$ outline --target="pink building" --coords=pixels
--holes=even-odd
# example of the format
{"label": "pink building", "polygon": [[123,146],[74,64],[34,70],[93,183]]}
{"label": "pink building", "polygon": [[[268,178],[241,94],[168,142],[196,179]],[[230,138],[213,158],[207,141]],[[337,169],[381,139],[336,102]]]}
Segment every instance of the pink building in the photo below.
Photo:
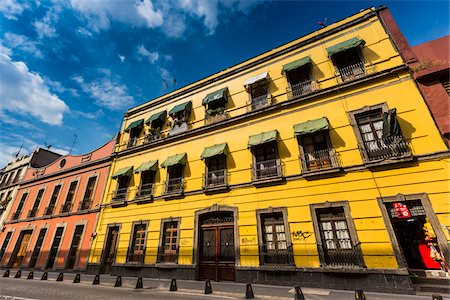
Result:
{"label": "pink building", "polygon": [[100,205],[108,175],[115,141],[111,141],[101,147],[87,154],[78,156],[66,155],[41,168],[29,168],[25,174],[5,223],[4,229],[0,234],[0,266],[11,268],[46,269],[55,270],[82,270],[86,268],[91,241],[100,209]]}

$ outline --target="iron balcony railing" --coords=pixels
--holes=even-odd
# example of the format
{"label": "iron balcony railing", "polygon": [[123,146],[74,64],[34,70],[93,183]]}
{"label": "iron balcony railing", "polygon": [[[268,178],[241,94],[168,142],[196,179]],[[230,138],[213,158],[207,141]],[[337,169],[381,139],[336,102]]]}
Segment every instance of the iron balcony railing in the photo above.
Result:
{"label": "iron balcony railing", "polygon": [[296,84],[289,84],[287,88],[287,90],[288,98],[291,99],[303,96],[318,90],[318,85],[316,81],[310,80],[305,80],[307,81],[303,81]]}
{"label": "iron balcony railing", "polygon": [[384,160],[400,158],[404,157],[408,157],[412,155],[411,149],[409,143],[405,140],[403,136],[394,136],[388,138],[366,142],[359,145],[365,161],[367,162],[379,160]]}
{"label": "iron balcony railing", "polygon": [[160,246],[159,248],[158,246],[158,251],[157,262],[160,263],[176,263],[177,257],[177,251],[175,250],[166,250],[164,246]]}
{"label": "iron balcony railing", "polygon": [[29,218],[34,217],[36,216],[38,209],[36,208],[32,208],[34,209],[31,209],[28,213],[27,217]]}
{"label": "iron balcony railing", "polygon": [[258,180],[276,177],[281,177],[282,175],[282,168],[281,163],[279,159],[274,159],[270,160],[262,161],[252,164],[252,170],[253,180]]}
{"label": "iron balcony railing", "polygon": [[14,220],[15,220],[19,219],[21,212],[22,211],[16,211],[13,215],[11,219]]}
{"label": "iron balcony railing", "polygon": [[206,189],[222,186],[226,186],[228,184],[227,177],[227,171],[228,170],[224,169],[223,170],[219,170],[211,171],[203,175],[203,188]]}
{"label": "iron balcony railing", "polygon": [[45,212],[44,215],[52,215],[54,213],[55,207],[53,204],[52,206],[48,206],[45,208]]}
{"label": "iron balcony railing", "polygon": [[145,198],[150,197],[153,195],[154,189],[154,184],[152,183],[148,183],[146,184],[141,184],[138,189],[136,196],[136,198]]}
{"label": "iron balcony railing", "polygon": [[209,115],[205,117],[205,125],[207,125],[219,122],[227,119],[228,117],[228,113],[226,112],[222,112],[224,113],[218,113],[213,115]]}
{"label": "iron balcony railing", "polygon": [[340,78],[344,82],[363,77],[367,75],[367,74],[365,66],[365,62],[360,62],[341,68],[338,69]]}
{"label": "iron balcony railing", "polygon": [[90,209],[92,203],[92,199],[83,199],[83,201],[79,204],[78,211],[86,210]]}
{"label": "iron balcony railing", "polygon": [[262,264],[275,265],[292,265],[294,264],[294,260],[293,249],[292,245],[289,246],[285,249],[269,249],[266,244],[262,244],[264,245],[259,246],[259,249],[262,260]]}
{"label": "iron balcony railing", "polygon": [[250,102],[248,103],[247,108],[248,111],[253,111],[258,110],[271,104],[271,98],[269,94],[268,94],[257,97],[253,98],[252,98]]}
{"label": "iron balcony railing", "polygon": [[123,202],[127,200],[128,192],[129,189],[127,188],[117,188],[114,193],[112,198],[112,202]]}
{"label": "iron balcony railing", "polygon": [[60,213],[63,213],[70,212],[73,206],[73,203],[71,202],[67,202],[69,203],[64,203],[60,210]]}
{"label": "iron balcony railing", "polygon": [[151,130],[148,135],[145,136],[145,141],[143,142],[148,143],[161,139],[163,137],[161,132],[158,130]]}
{"label": "iron balcony railing", "polygon": [[322,150],[311,152],[309,152],[299,155],[302,167],[302,172],[308,172],[327,169],[337,167],[339,167],[339,161],[336,153],[334,149],[325,149],[327,150]]}
{"label": "iron balcony railing", "polygon": [[129,139],[127,143],[127,148],[131,148],[132,147],[137,146],[138,141],[138,137],[133,137]]}
{"label": "iron balcony railing", "polygon": [[143,253],[134,253],[134,250],[130,248],[131,249],[128,249],[127,259],[127,263],[144,263],[145,252],[145,248],[143,251],[138,251]]}
{"label": "iron balcony railing", "polygon": [[337,267],[354,267],[360,265],[360,257],[361,253],[359,251],[355,246],[350,249],[325,249],[324,254],[326,266]]}
{"label": "iron balcony railing", "polygon": [[184,189],[184,178],[172,178],[174,179],[169,179],[169,180],[165,182],[165,194],[169,195],[172,194],[179,194],[183,193]]}

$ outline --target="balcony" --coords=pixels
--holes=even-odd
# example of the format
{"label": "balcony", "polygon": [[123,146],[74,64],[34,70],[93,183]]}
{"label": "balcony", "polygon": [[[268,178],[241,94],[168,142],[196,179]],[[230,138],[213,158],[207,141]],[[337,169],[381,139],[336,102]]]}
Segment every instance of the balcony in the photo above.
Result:
{"label": "balcony", "polygon": [[205,117],[205,125],[207,125],[219,122],[227,119],[228,117],[228,115],[226,111],[224,111],[222,112],[208,115],[208,113]]}
{"label": "balcony", "polygon": [[91,207],[92,203],[92,199],[83,199],[83,201],[79,204],[78,211],[89,210]]}
{"label": "balcony", "polygon": [[66,203],[64,203],[60,210],[60,213],[66,213],[70,212],[73,206],[74,205],[70,202]]}
{"label": "balcony", "polygon": [[163,138],[161,132],[157,131],[153,131],[146,135],[145,138],[144,142],[147,143],[151,143],[151,142],[159,140]]}
{"label": "balcony", "polygon": [[55,206],[53,205],[51,206],[49,206],[45,208],[45,210],[44,215],[49,216],[49,215],[53,215],[55,208]]}
{"label": "balcony", "polygon": [[126,202],[128,197],[129,188],[119,188],[114,191],[111,202],[113,204],[121,204]]}
{"label": "balcony", "polygon": [[262,161],[252,164],[252,181],[255,183],[264,183],[273,181],[277,181],[282,179],[282,167],[281,163],[279,159],[274,159],[270,160]]}
{"label": "balcony", "polygon": [[397,161],[412,160],[412,154],[411,149],[409,143],[405,140],[403,136],[394,136],[382,140],[378,140],[367,142],[359,146],[360,149],[363,156],[363,159],[366,164],[379,164],[380,162],[389,163],[395,162]]}
{"label": "balcony", "polygon": [[129,139],[127,143],[127,146],[125,147],[130,148],[137,146],[138,141],[138,137],[133,137]]}
{"label": "balcony", "polygon": [[152,183],[148,183],[146,184],[141,184],[139,187],[135,197],[135,200],[139,202],[148,202],[153,200],[154,186],[154,184]]}
{"label": "balcony", "polygon": [[306,153],[299,155],[301,163],[302,169],[302,174],[305,176],[311,176],[316,175],[338,171],[340,171],[340,165],[338,157],[334,149],[325,149],[327,150],[322,150],[311,152]]}
{"label": "balcony", "polygon": [[331,267],[336,267],[340,268],[345,267],[352,267],[354,268],[359,266],[361,259],[360,260],[361,255],[359,251],[355,246],[350,249],[325,249],[324,255],[325,261],[326,266]]}
{"label": "balcony", "polygon": [[367,71],[365,66],[365,62],[360,62],[342,68],[338,68],[338,74],[342,82],[345,82],[349,81],[363,77],[367,75]]}
{"label": "balcony", "polygon": [[32,208],[34,209],[31,209],[28,213],[27,217],[30,218],[35,217],[37,213],[38,209],[36,208]]}
{"label": "balcony", "polygon": [[258,110],[265,107],[270,105],[271,103],[271,98],[269,94],[268,94],[257,97],[253,98],[252,98],[250,102],[248,103],[247,108],[248,111],[253,111]]}
{"label": "balcony", "polygon": [[181,196],[184,192],[184,178],[173,178],[165,182],[165,191],[163,196],[169,197],[174,196]]}
{"label": "balcony", "polygon": [[227,169],[222,169],[224,170],[219,170],[211,171],[203,175],[203,189],[206,191],[210,191],[222,189],[227,188],[228,186]]}
{"label": "balcony", "polygon": [[262,258],[261,265],[281,265],[292,266],[294,261],[294,257],[292,249],[292,245],[284,249],[269,249],[275,246],[273,245],[264,244],[259,247],[260,254],[261,260]]}
{"label": "balcony", "polygon": [[169,136],[176,135],[187,131],[188,129],[188,125],[185,119],[174,119],[171,127],[169,132]]}
{"label": "balcony", "polygon": [[293,85],[289,84],[287,88],[287,91],[288,99],[298,98],[318,90],[318,85],[316,81],[310,80],[306,80]]}

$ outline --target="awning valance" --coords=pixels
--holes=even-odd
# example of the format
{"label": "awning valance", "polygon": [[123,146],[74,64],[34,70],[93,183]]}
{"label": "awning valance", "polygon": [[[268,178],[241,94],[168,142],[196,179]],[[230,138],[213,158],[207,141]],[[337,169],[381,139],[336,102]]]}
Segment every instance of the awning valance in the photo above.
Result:
{"label": "awning valance", "polygon": [[133,167],[131,166],[129,167],[125,167],[120,169],[114,173],[111,177],[114,179],[120,176],[131,176],[132,174]]}
{"label": "awning valance", "polygon": [[180,164],[181,165],[185,165],[186,161],[186,157],[187,157],[186,153],[180,153],[182,154],[177,154],[173,156],[168,157],[161,165],[162,168],[164,168]]}
{"label": "awning valance", "polygon": [[294,134],[297,135],[302,135],[309,134],[320,131],[329,129],[329,123],[326,117],[324,117],[314,120],[310,120],[303,123],[298,124],[294,125]]}
{"label": "awning valance", "polygon": [[202,105],[205,105],[212,102],[219,101],[223,99],[226,103],[228,99],[227,94],[228,88],[226,87],[208,94],[202,101]]}
{"label": "awning valance", "polygon": [[262,133],[255,135],[250,136],[249,139],[248,144],[248,148],[262,144],[274,141],[276,141],[278,136],[278,132],[277,130],[273,130],[273,131],[262,132]]}
{"label": "awning valance", "polygon": [[185,110],[190,112],[190,111],[192,107],[192,103],[191,101],[187,101],[187,102],[180,104],[176,106],[169,111],[169,115],[172,115],[178,112]]}
{"label": "awning valance", "polygon": [[220,144],[212,146],[205,148],[200,158],[203,160],[206,158],[212,157],[218,155],[225,154],[226,156],[227,152],[227,143],[223,143],[225,144]]}
{"label": "awning valance", "polygon": [[326,49],[328,53],[329,57],[336,54],[359,46],[363,46],[365,43],[365,41],[356,37],[355,37],[348,40],[335,45],[330,47]]}
{"label": "awning valance", "polygon": [[285,65],[283,65],[281,73],[284,74],[289,71],[290,71],[294,70],[311,63],[311,59],[308,55],[308,57],[303,58],[292,62]]}
{"label": "awning valance", "polygon": [[133,129],[136,128],[142,128],[143,124],[144,124],[144,120],[142,119],[135,121],[130,124],[129,125],[129,126],[123,131],[128,132]]}
{"label": "awning valance", "polygon": [[259,81],[264,80],[268,78],[268,72],[265,72],[261,74],[250,78],[245,81],[244,86],[247,86],[255,83]]}
{"label": "awning valance", "polygon": [[147,171],[156,171],[157,169],[157,160],[151,160],[151,161],[143,163],[136,169],[133,171],[136,173]]}
{"label": "awning valance", "polygon": [[165,122],[166,117],[167,113],[167,111],[165,110],[160,112],[159,112],[152,115],[145,121],[146,124],[150,124],[154,121],[157,120],[161,120],[159,121]]}

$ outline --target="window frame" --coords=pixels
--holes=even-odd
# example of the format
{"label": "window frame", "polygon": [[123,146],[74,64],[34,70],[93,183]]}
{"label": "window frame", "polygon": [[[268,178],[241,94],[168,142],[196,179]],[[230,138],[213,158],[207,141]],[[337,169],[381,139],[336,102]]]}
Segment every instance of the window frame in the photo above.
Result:
{"label": "window frame", "polygon": [[91,209],[92,206],[94,202],[96,190],[97,190],[97,186],[99,181],[99,176],[98,174],[94,174],[88,177],[87,178],[87,179],[83,195],[79,202],[78,211],[82,211],[83,209],[82,208],[85,201],[85,198],[89,182],[91,178],[95,178],[95,181],[92,192],[92,200],[89,207],[83,210],[87,210]]}
{"label": "window frame", "polygon": [[76,198],[79,186],[80,186],[80,180],[77,178],[76,178],[69,183],[67,192],[64,201],[61,206],[60,211],[60,213],[63,213],[62,210],[65,205],[66,205],[67,199],[69,195],[71,185],[76,182],[76,184],[71,202],[71,206],[69,210],[66,212],[64,213],[68,213],[72,211]]}
{"label": "window frame", "polygon": [[[342,207],[344,212],[344,216],[347,224],[348,230],[353,246],[358,253],[357,260],[358,264],[351,268],[366,268],[361,247],[361,242],[359,241],[356,229],[351,213],[349,203],[348,201],[335,201],[331,202],[327,201],[328,202],[320,203],[310,204],[310,209],[313,225],[314,231],[319,257],[321,267],[330,268],[336,268],[335,266],[327,265],[325,257],[325,251],[322,240],[320,231],[319,222],[317,215],[317,209],[337,208]],[[342,266],[338,268],[350,268],[348,267]]]}
{"label": "window frame", "polygon": [[[55,215],[56,209],[58,205],[58,201],[60,197],[64,186],[63,181],[59,181],[54,185],[52,191],[50,195],[50,199],[48,200],[47,205],[43,213],[44,216],[48,216]],[[53,209],[52,214],[47,214],[47,211],[50,206],[52,198],[54,194],[54,192],[57,186],[60,186],[60,188],[57,195],[56,196],[55,201],[53,205]]]}
{"label": "window frame", "polygon": [[[35,213],[33,217],[35,217],[37,216],[41,205],[45,196],[47,190],[47,186],[45,185],[46,186],[42,186],[38,189],[32,205],[28,213],[27,217],[31,217],[29,216],[31,212],[35,207],[36,210]],[[36,209],[35,206],[39,193],[42,189],[43,192],[41,198],[39,201],[38,206],[37,204]]]}
{"label": "window frame", "polygon": [[[181,217],[171,217],[169,218],[165,218],[161,219],[160,228],[160,232],[158,246],[157,260],[157,264],[178,264],[179,255],[180,241],[180,233]],[[166,223],[170,223],[172,222],[177,222],[177,231],[176,229],[177,235],[176,246],[175,261],[173,262],[166,262],[160,259],[163,255],[164,257],[164,245],[165,233],[164,228]]]}
{"label": "window frame", "polygon": [[[11,220],[21,220],[20,216],[21,216],[25,207],[25,205],[30,195],[30,191],[31,190],[27,189],[23,191],[17,204],[17,206],[12,215],[11,216]],[[17,213],[17,218],[14,218],[14,217]],[[20,206],[20,211],[18,210],[19,208]],[[13,200],[12,198],[11,200]],[[17,195],[16,196],[17,198]]]}
{"label": "window frame", "polygon": [[[279,142],[278,139],[275,141],[273,141],[257,145],[250,148],[250,151],[252,155],[252,181],[255,182],[278,180],[283,177],[283,171],[281,159],[279,155],[279,151],[278,146]],[[274,145],[275,153],[275,159],[277,163],[277,176],[273,176],[265,177],[258,178],[256,173],[257,171],[256,167],[257,169],[256,152],[258,147],[266,147],[269,145]],[[278,165],[280,165],[280,174],[278,174]]]}
{"label": "window frame", "polygon": [[[147,241],[150,221],[148,220],[142,220],[138,221],[134,221],[131,228],[130,235],[129,243],[127,253],[126,260],[126,264],[131,264],[133,265],[138,264],[140,265],[145,263],[146,250],[147,246]],[[134,255],[134,249],[131,249],[135,247],[134,240],[135,228],[140,225],[145,225],[144,240],[143,248],[142,259],[141,261],[129,261],[129,259],[130,255]],[[119,241],[120,240],[118,240],[117,245]]]}
{"label": "window frame", "polygon": [[[227,156],[225,153],[221,154],[210,157],[205,158],[204,162],[205,166],[205,170],[204,181],[205,183],[203,187],[206,189],[213,189],[216,187],[220,187],[227,186],[228,184],[228,175]],[[210,171],[210,167],[211,159],[214,158],[216,159],[216,157],[221,157],[223,158],[224,168],[224,179],[223,183],[214,185],[208,185],[208,175]],[[219,170],[212,170],[215,171],[221,171]]]}
{"label": "window frame", "polygon": [[[167,195],[177,195],[184,192],[184,187],[185,171],[186,165],[178,164],[170,166],[169,165],[166,169],[166,181],[164,194]],[[179,192],[177,191],[169,191],[168,186],[169,188],[169,181],[172,179],[170,175],[170,171],[176,167],[180,167],[181,169],[181,177],[175,177],[177,178],[181,178],[181,188]]]}

